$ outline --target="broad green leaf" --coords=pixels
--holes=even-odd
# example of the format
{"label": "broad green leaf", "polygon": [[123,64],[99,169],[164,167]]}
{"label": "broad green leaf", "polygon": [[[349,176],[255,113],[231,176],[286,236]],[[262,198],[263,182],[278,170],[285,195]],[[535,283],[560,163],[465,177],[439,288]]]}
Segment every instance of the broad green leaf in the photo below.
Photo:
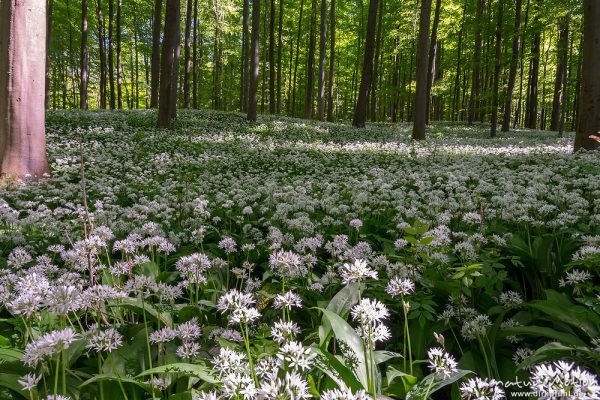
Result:
{"label": "broad green leaf", "polygon": [[[352,306],[358,302],[360,291],[360,283],[353,283],[344,287],[337,293],[334,296],[329,302],[326,309],[334,314],[345,316],[350,310]],[[323,346],[331,331],[331,327],[329,322],[323,315],[322,324],[319,328],[319,332],[320,346]]]}
{"label": "broad green leaf", "polygon": [[219,383],[220,381],[210,374],[211,370],[203,365],[184,363],[174,363],[162,366],[161,366],[146,370],[140,374],[136,376],[137,378],[153,374],[181,374],[198,377],[204,381],[211,383]]}
{"label": "broad green leaf", "polygon": [[411,388],[411,390],[407,393],[406,400],[426,400],[431,394],[444,387],[453,383],[472,372],[467,370],[458,370],[448,376],[447,375],[431,374],[427,376]]}

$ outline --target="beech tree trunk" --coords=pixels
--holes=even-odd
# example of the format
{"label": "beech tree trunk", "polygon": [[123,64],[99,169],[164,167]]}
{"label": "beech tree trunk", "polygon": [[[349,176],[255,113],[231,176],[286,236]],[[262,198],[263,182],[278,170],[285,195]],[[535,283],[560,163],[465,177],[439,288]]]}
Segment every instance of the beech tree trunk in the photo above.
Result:
{"label": "beech tree trunk", "polygon": [[[364,127],[367,113],[369,92],[372,81],[373,73],[373,61],[375,40],[377,12],[378,6],[378,0],[370,0],[367,22],[367,28],[365,42],[363,67],[353,121],[353,126],[360,128]],[[430,0],[424,0],[424,2],[430,2]]]}
{"label": "beech tree trunk", "polygon": [[106,100],[107,92],[107,82],[106,59],[105,34],[104,27],[104,21],[102,13],[102,9],[101,0],[97,0],[97,4],[96,13],[98,28],[99,55],[100,63],[100,76],[99,93],[100,91],[99,105],[101,109],[106,109],[107,103],[107,98]]}
{"label": "beech tree trunk", "polygon": [[597,150],[600,146],[600,23],[600,2],[596,0],[584,0],[583,4],[584,12],[584,25],[583,32],[584,36],[583,45],[582,69],[577,130],[574,146],[574,151],[578,151],[582,149],[589,150]]}
{"label": "beech tree trunk", "polygon": [[516,4],[513,42],[512,45],[512,51],[509,75],[507,87],[502,126],[501,130],[504,132],[509,132],[510,127],[512,108],[513,93],[515,86],[520,47],[521,24],[522,6],[522,0],[516,0]]}
{"label": "beech tree trunk", "polygon": [[[540,62],[541,34],[538,29],[534,35],[532,51],[532,55],[530,73],[528,98],[526,114],[527,116],[526,127],[532,129],[536,129],[537,125],[538,95],[539,68]],[[539,26],[536,22],[535,27]]]}
{"label": "beech tree trunk", "polygon": [[193,57],[192,68],[192,84],[193,88],[192,93],[192,107],[197,110],[198,106],[198,87],[197,66],[200,62],[197,57],[198,39],[198,0],[194,0],[194,8],[193,12],[194,14],[193,18],[194,22],[193,31],[193,52],[192,59]]}
{"label": "beech tree trunk", "polygon": [[280,114],[281,112],[281,104],[282,82],[282,63],[283,41],[283,26],[284,4],[284,0],[279,0],[279,15],[278,38],[277,61],[277,113]]}
{"label": "beech tree trunk", "polygon": [[247,120],[253,122],[257,120],[258,87],[259,67],[259,50],[260,28],[260,0],[253,0],[252,9],[252,29],[251,50],[250,57],[251,55],[250,77],[250,83],[248,105]]}
{"label": "beech tree trunk", "polygon": [[299,47],[302,34],[302,21],[304,5],[304,0],[301,1],[299,16],[298,28],[296,45],[293,78],[290,82],[292,86],[291,116],[295,116],[296,96],[296,90],[297,74],[299,59]]}
{"label": "beech tree trunk", "polygon": [[422,0],[421,5],[418,42],[417,51],[417,60],[416,85],[414,107],[414,120],[412,138],[418,140],[424,140],[427,117],[427,100],[428,102],[427,89],[428,59],[431,10],[431,0]]}
{"label": "beech tree trunk", "polygon": [[88,108],[88,102],[87,98],[88,92],[88,45],[87,41],[88,37],[88,30],[87,7],[87,0],[82,0],[82,18],[81,39],[80,76],[80,108],[84,110]]}
{"label": "beech tree trunk", "polygon": [[310,25],[309,46],[307,60],[307,68],[306,91],[304,118],[307,119],[312,119],[313,115],[314,82],[314,63],[316,39],[316,24],[317,0],[312,0]]}
{"label": "beech tree trunk", "polygon": [[482,36],[481,29],[485,0],[478,0],[477,17],[476,23],[475,42],[473,61],[472,81],[471,92],[469,100],[469,104],[468,123],[471,124],[474,122],[476,115],[476,110],[479,99],[480,80],[480,62],[481,58]]}
{"label": "beech tree trunk", "polygon": [[243,112],[247,110],[248,88],[248,76],[249,44],[250,43],[249,36],[249,21],[248,23],[249,15],[249,0],[243,0],[242,34],[241,64],[240,79],[240,112]]}
{"label": "beech tree trunk", "polygon": [[319,66],[318,85],[317,108],[317,119],[321,121],[325,121],[325,71],[326,49],[326,34],[327,0],[321,0],[320,21],[320,31],[319,54]]}
{"label": "beech tree trunk", "polygon": [[47,4],[45,0],[4,1],[0,2],[0,175],[19,178],[40,178],[49,171],[46,155],[45,136],[45,72],[47,21]]}
{"label": "beech tree trunk", "polygon": [[54,0],[48,0],[47,6],[46,29],[46,44],[45,67],[45,108],[48,109],[50,108],[50,70],[49,59],[51,39],[52,29],[52,22],[53,6]]}
{"label": "beech tree trunk", "polygon": [[503,12],[504,0],[499,0],[498,8],[495,49],[495,60],[494,77],[492,99],[492,105],[491,128],[490,134],[492,138],[496,137],[498,118],[499,88],[499,84],[501,68],[501,60],[502,46],[501,48],[502,36]]}
{"label": "beech tree trunk", "polygon": [[275,98],[275,21],[276,17],[275,6],[275,0],[271,0],[270,3],[269,34],[269,53],[268,57],[269,69],[269,113],[274,114],[276,109]]}
{"label": "beech tree trunk", "polygon": [[336,0],[331,0],[330,13],[330,48],[329,71],[328,96],[327,105],[327,121],[333,122],[333,118],[334,100],[333,102],[334,95],[335,61],[336,63],[335,50],[335,44],[336,36],[335,32],[336,28]]}
{"label": "beech tree trunk", "polygon": [[121,31],[122,9],[122,0],[117,0],[116,30],[116,48],[117,58],[116,66],[117,94],[117,103],[118,109],[123,109],[122,94],[123,73],[122,70],[122,54]]}
{"label": "beech tree trunk", "polygon": [[369,95],[370,103],[370,118],[373,122],[377,121],[377,88],[379,76],[379,67],[382,42],[383,26],[382,21],[384,10],[385,0],[380,0],[379,3],[378,20],[377,25],[375,45],[373,76]]}
{"label": "beech tree trunk", "polygon": [[161,65],[160,54],[162,18],[162,0],[154,0],[154,9],[152,25],[152,44],[151,67],[151,95],[150,108],[157,108],[159,104],[160,71]]}
{"label": "beech tree trunk", "polygon": [[167,0],[166,5],[165,24],[162,49],[160,75],[160,90],[158,120],[158,126],[162,128],[169,128],[176,112],[176,100],[177,74],[179,63],[180,17],[180,0]]}
{"label": "beech tree trunk", "polygon": [[191,62],[191,30],[193,7],[192,0],[187,0],[186,15],[185,29],[184,50],[184,82],[183,86],[184,98],[184,108],[190,108],[190,84]]}
{"label": "beech tree trunk", "polygon": [[560,23],[560,34],[557,52],[557,65],[554,89],[551,118],[550,127],[550,131],[559,131],[560,114],[561,102],[564,95],[563,88],[563,84],[566,79],[569,41],[569,20],[567,16],[565,16]]}
{"label": "beech tree trunk", "polygon": [[113,31],[114,1],[114,0],[108,0],[108,64],[109,86],[109,101],[110,109],[115,109],[116,107],[115,85],[114,64],[114,54]]}
{"label": "beech tree trunk", "polygon": [[427,80],[427,110],[426,114],[427,122],[429,122],[430,116],[430,110],[432,102],[431,94],[431,90],[433,83],[436,71],[436,64],[438,48],[438,39],[437,35],[440,16],[441,4],[441,0],[436,0],[436,3],[430,43],[429,52],[428,73]]}

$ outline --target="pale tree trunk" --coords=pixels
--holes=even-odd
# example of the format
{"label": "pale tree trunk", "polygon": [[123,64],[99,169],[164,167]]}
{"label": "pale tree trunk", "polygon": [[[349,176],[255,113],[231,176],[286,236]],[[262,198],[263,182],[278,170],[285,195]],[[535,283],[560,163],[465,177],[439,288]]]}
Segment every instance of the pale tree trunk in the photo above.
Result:
{"label": "pale tree trunk", "polygon": [[282,70],[283,36],[283,27],[284,5],[284,0],[279,0],[279,14],[278,19],[279,23],[278,30],[278,39],[277,62],[277,114],[281,114],[281,105],[282,83]]}
{"label": "pale tree trunk", "polygon": [[514,32],[512,47],[512,52],[508,82],[504,107],[504,112],[502,126],[501,130],[504,132],[508,132],[510,127],[513,93],[515,85],[520,48],[521,23],[522,7],[522,0],[516,0],[516,4]]}
{"label": "pale tree trunk", "polygon": [[113,29],[114,5],[114,0],[108,0],[108,64],[109,86],[109,92],[110,96],[109,101],[110,109],[115,109],[116,107],[115,85],[114,66],[114,52]]}
{"label": "pale tree trunk", "polygon": [[312,0],[311,13],[310,29],[309,46],[307,60],[307,70],[306,91],[305,104],[304,119],[312,119],[313,115],[314,70],[315,40],[316,42],[316,22],[317,0]]}
{"label": "pale tree trunk", "polygon": [[106,84],[107,80],[106,61],[105,33],[104,28],[104,21],[102,13],[102,9],[101,0],[97,0],[96,17],[97,17],[98,31],[99,56],[100,74],[100,82],[99,84],[100,88],[99,90],[100,94],[99,105],[101,109],[106,109],[106,103],[107,89]]}
{"label": "pale tree trunk", "polygon": [[242,34],[241,64],[240,83],[240,112],[246,111],[247,107],[248,78],[249,40],[249,0],[243,0]]}
{"label": "pale tree trunk", "polygon": [[184,108],[190,108],[190,84],[191,62],[191,30],[193,7],[192,0],[187,0],[186,15],[185,29],[184,46],[184,82],[183,86],[184,98]]}
{"label": "pale tree trunk", "polygon": [[473,61],[472,82],[472,87],[469,102],[468,124],[473,124],[476,114],[476,108],[479,100],[480,78],[480,65],[481,55],[482,39],[481,26],[483,23],[482,19],[483,17],[485,0],[478,0],[477,18],[476,22],[475,43]]}
{"label": "pale tree trunk", "polygon": [[157,108],[159,104],[160,72],[160,52],[162,19],[162,0],[155,0],[154,4],[154,8],[152,28],[152,43],[151,66],[151,95],[150,108]]}
{"label": "pale tree trunk", "polygon": [[165,25],[162,49],[161,62],[160,88],[158,122],[158,126],[162,128],[169,128],[176,112],[176,99],[177,73],[179,62],[179,57],[180,25],[180,0],[167,0],[165,18]]}
{"label": "pale tree trunk", "polygon": [[326,37],[326,27],[327,5],[327,0],[321,0],[320,21],[320,31],[319,54],[319,65],[318,86],[317,109],[317,119],[324,122],[325,116],[325,81]]}
{"label": "pale tree trunk", "polygon": [[416,140],[425,140],[425,131],[427,119],[427,89],[428,59],[431,10],[431,0],[422,0],[420,14],[419,33],[417,50],[416,83],[414,107],[414,118],[412,138]]}
{"label": "pale tree trunk", "polygon": [[0,4],[0,172],[2,176],[13,176],[19,178],[39,178],[50,171],[46,156],[45,135],[45,70],[47,25],[46,16],[47,7],[46,0],[3,1]]}
{"label": "pale tree trunk", "polygon": [[253,0],[252,9],[252,27],[251,50],[250,55],[251,59],[250,72],[250,81],[248,105],[247,118],[248,121],[255,122],[257,118],[258,88],[259,64],[259,48],[260,26],[260,0]]}
{"label": "pale tree trunk", "polygon": [[122,83],[123,79],[122,72],[122,54],[121,31],[122,3],[122,0],[117,0],[116,32],[117,52],[116,72],[117,74],[117,104],[119,109],[123,109],[122,96]]}
{"label": "pale tree trunk", "polygon": [[335,33],[336,25],[336,0],[331,0],[330,15],[330,48],[329,71],[328,95],[327,106],[327,121],[333,122],[333,114],[334,104],[333,100],[334,96],[334,83],[335,63],[336,59],[335,54],[335,43],[336,37]]}
{"label": "pale tree trunk", "polygon": [[54,0],[48,0],[47,7],[47,16],[46,20],[47,28],[46,47],[45,66],[45,108],[49,110],[50,104],[50,74],[49,59],[51,39],[52,29],[52,22],[53,6]]}
{"label": "pale tree trunk", "polygon": [[373,61],[375,40],[377,12],[378,6],[378,0],[370,0],[367,22],[367,29],[365,42],[363,67],[353,120],[353,126],[361,128],[365,126],[369,93],[373,75]]}
{"label": "pale tree trunk", "polygon": [[269,53],[268,57],[269,69],[269,113],[274,114],[276,110],[275,97],[275,72],[275,21],[276,15],[275,4],[275,0],[271,0],[270,5],[269,32]]}
{"label": "pale tree trunk", "polygon": [[501,57],[502,47],[501,49],[502,36],[503,12],[504,0],[499,0],[498,6],[497,27],[496,31],[495,54],[495,63],[494,74],[492,106],[491,129],[490,134],[492,138],[496,136],[497,129],[498,115],[499,91],[499,84],[501,68]]}
{"label": "pale tree trunk", "polygon": [[550,128],[551,131],[559,131],[561,101],[564,96],[563,89],[563,83],[566,78],[568,57],[569,37],[569,19],[566,15],[559,24],[560,28],[560,34],[557,52],[557,67],[555,81]]}
{"label": "pale tree trunk", "polygon": [[428,67],[427,86],[427,97],[428,99],[427,104],[426,121],[429,122],[431,105],[433,101],[431,94],[431,91],[436,72],[437,65],[436,64],[438,49],[438,27],[440,18],[441,4],[441,0],[436,0],[436,4],[430,42]]}
{"label": "pale tree trunk", "polygon": [[88,37],[87,0],[82,0],[82,19],[81,42],[81,57],[80,62],[81,66],[80,79],[80,108],[84,110],[88,108],[88,99],[87,101],[88,93],[88,45],[87,41]]}
{"label": "pale tree trunk", "polygon": [[584,0],[583,4],[584,12],[584,30],[582,70],[577,130],[574,146],[574,152],[582,149],[589,150],[594,150],[600,148],[600,23],[600,1],[596,0]]}

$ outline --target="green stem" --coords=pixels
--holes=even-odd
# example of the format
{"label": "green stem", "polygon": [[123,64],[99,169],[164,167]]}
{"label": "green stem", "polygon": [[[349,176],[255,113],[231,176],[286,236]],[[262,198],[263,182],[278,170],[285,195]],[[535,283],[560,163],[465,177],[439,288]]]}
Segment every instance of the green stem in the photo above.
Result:
{"label": "green stem", "polygon": [[[98,353],[98,359],[97,357],[98,365],[98,372],[99,376],[101,374],[102,366],[102,357],[100,353]],[[104,390],[103,383],[100,379],[99,384],[100,400],[104,400]]]}

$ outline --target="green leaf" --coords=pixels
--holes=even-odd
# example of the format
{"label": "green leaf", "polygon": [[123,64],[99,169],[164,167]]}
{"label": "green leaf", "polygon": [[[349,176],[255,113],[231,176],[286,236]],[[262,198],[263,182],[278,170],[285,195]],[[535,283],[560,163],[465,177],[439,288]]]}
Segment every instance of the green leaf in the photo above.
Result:
{"label": "green leaf", "polygon": [[135,298],[127,297],[127,298],[116,300],[111,300],[107,302],[107,307],[116,307],[114,308],[122,307],[134,310],[141,313],[144,311],[152,318],[157,321],[159,321],[164,325],[169,327],[172,326],[172,319],[170,314],[165,312],[160,312],[149,303],[145,302]]}
{"label": "green leaf", "polygon": [[[345,316],[350,310],[352,306],[358,302],[360,291],[360,283],[351,283],[343,288],[337,293],[333,297],[328,304],[326,309],[331,312],[336,314]],[[323,346],[331,331],[331,325],[324,315],[322,319],[322,324],[319,328],[319,332],[320,346]]]}
{"label": "green leaf", "polygon": [[127,383],[135,385],[150,393],[151,393],[152,389],[152,385],[137,381],[131,378],[125,377],[121,377],[116,375],[110,374],[96,374],[91,378],[82,383],[79,388],[86,386],[93,383],[97,383],[105,381],[111,381],[116,382]]}
{"label": "green leaf", "polygon": [[518,327],[513,327],[500,330],[498,334],[504,336],[517,335],[521,334],[535,336],[542,336],[558,340],[566,344],[578,346],[585,346],[584,342],[576,336],[568,333],[558,331],[551,328],[540,326],[520,326]]}
{"label": "green leaf", "polygon": [[387,351],[381,350],[383,351],[375,351],[374,354],[375,363],[380,364],[394,358],[404,358],[402,354],[395,352]]}
{"label": "green leaf", "polygon": [[326,309],[320,308],[324,316],[329,322],[334,333],[338,341],[344,342],[355,354],[354,354],[358,361],[357,365],[354,370],[354,373],[364,387],[368,387],[367,382],[367,378],[365,354],[364,346],[362,340],[348,323],[338,315]]}
{"label": "green leaf", "polygon": [[317,357],[315,365],[324,373],[340,386],[344,385],[356,391],[356,390],[365,389],[361,383],[357,379],[353,372],[339,359],[334,355],[325,350],[312,347],[311,350],[322,358]]}
{"label": "green leaf", "polygon": [[209,383],[219,383],[220,381],[214,378],[210,373],[210,369],[205,366],[201,365],[185,363],[174,363],[149,369],[136,376],[137,378],[153,374],[182,374],[199,378]]}
{"label": "green leaf", "polygon": [[411,389],[407,394],[406,400],[426,400],[431,394],[444,387],[453,383],[472,372],[467,370],[458,370],[448,376],[436,374],[430,374],[415,385]]}

